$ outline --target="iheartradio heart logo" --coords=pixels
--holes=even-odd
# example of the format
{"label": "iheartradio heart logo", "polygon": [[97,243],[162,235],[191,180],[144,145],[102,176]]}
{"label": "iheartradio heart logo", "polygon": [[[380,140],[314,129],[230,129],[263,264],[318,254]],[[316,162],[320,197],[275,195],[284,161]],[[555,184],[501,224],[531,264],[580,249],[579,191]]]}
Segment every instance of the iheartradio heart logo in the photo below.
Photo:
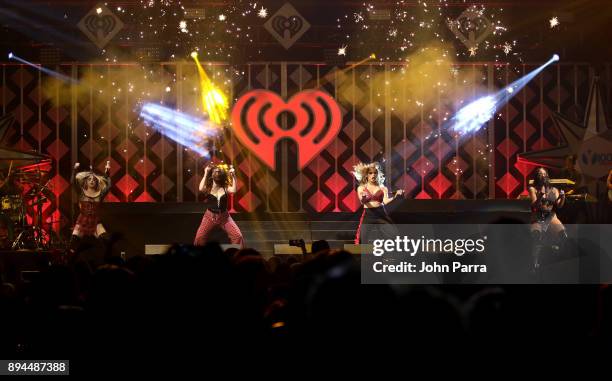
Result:
{"label": "iheartradio heart logo", "polygon": [[[298,169],[302,169],[336,137],[341,127],[341,111],[335,100],[325,92],[317,90],[306,90],[295,95],[287,102],[273,92],[266,90],[253,90],[242,96],[235,105],[231,115],[233,130],[240,142],[269,167],[275,171],[275,147],[277,142],[284,138],[291,138],[296,142],[298,153]],[[279,125],[281,113],[291,113],[295,122],[288,129],[284,129]]]}

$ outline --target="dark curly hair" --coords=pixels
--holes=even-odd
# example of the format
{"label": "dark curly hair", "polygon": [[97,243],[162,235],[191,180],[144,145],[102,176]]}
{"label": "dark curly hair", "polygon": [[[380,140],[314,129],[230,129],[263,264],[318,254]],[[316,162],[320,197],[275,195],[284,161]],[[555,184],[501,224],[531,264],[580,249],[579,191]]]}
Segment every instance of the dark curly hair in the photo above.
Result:
{"label": "dark curly hair", "polygon": [[213,179],[215,171],[219,170],[221,172],[220,181],[220,186],[227,189],[231,184],[230,178],[228,175],[228,171],[222,166],[214,166],[212,170],[206,180],[205,185],[205,193],[209,193],[212,188],[213,184]]}

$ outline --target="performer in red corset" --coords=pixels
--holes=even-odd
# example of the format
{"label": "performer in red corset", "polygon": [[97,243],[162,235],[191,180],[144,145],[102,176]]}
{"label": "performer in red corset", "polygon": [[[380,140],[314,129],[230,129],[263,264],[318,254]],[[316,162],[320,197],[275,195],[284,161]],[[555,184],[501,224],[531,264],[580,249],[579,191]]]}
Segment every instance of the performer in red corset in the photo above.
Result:
{"label": "performer in red corset", "polygon": [[73,230],[70,246],[70,251],[74,254],[80,240],[86,236],[92,236],[102,239],[107,245],[110,238],[99,218],[99,208],[105,197],[111,188],[110,169],[110,161],[107,161],[103,175],[98,175],[91,170],[77,173],[80,164],[76,162],[72,174],[72,183],[77,188],[80,212]]}
{"label": "performer in red corset", "polygon": [[384,206],[403,194],[403,190],[399,190],[391,197],[388,190],[384,185],[384,175],[378,163],[372,163],[368,164],[360,163],[354,167],[353,173],[359,184],[357,190],[360,202],[364,208],[357,231],[355,240],[355,244],[366,243],[372,232],[364,226],[367,225],[375,225],[384,237],[391,238],[397,237],[397,231],[393,225],[393,223]]}
{"label": "performer in red corset", "polygon": [[229,199],[229,194],[235,193],[237,183],[233,167],[227,168],[227,165],[215,165],[211,163],[205,169],[204,176],[199,185],[199,191],[205,193],[205,205],[206,209],[194,241],[194,245],[204,245],[208,239],[210,233],[214,227],[218,226],[227,233],[232,244],[238,244],[244,248],[244,240],[241,232],[229,213],[228,209]]}

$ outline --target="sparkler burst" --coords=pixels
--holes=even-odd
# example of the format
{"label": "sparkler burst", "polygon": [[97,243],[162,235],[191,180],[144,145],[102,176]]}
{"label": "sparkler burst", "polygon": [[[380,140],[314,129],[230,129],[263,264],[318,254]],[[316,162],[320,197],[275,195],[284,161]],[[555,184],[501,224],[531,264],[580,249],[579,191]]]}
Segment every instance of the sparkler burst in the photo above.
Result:
{"label": "sparkler burst", "polygon": [[165,136],[190,149],[205,157],[209,157],[209,151],[206,144],[220,133],[220,129],[212,125],[205,120],[153,103],[147,103],[142,106],[140,116],[144,122]]}
{"label": "sparkler burst", "polygon": [[262,18],[266,18],[268,16],[268,12],[267,9],[262,6],[262,7],[258,12],[258,17]]}
{"label": "sparkler burst", "polygon": [[559,20],[558,22],[558,17],[554,16],[549,20],[550,27],[551,29],[554,28],[560,24]]}
{"label": "sparkler burst", "polygon": [[512,50],[512,45],[508,42],[506,42],[503,46],[503,50],[506,55],[508,55]]}
{"label": "sparkler burst", "polygon": [[[419,0],[412,2],[397,0],[392,2],[385,2],[385,6],[371,2],[364,2],[357,8],[337,18],[336,28],[340,30],[336,42],[340,44],[350,44],[353,51],[380,49],[383,42],[386,50],[385,54],[380,56],[379,61],[400,62],[406,60],[407,55],[415,54],[421,48],[435,44],[450,46],[447,55],[468,57],[491,50],[492,47],[501,48],[505,41],[498,39],[510,30],[503,20],[504,9],[498,6],[471,5],[464,9],[460,7],[449,7],[450,0],[441,0],[437,2],[430,2]],[[448,32],[449,28],[461,31],[470,44],[465,43],[468,49],[456,54],[452,46],[456,40]],[[522,56],[514,42],[511,46],[512,53],[506,55],[521,62]],[[468,19],[460,17],[463,9],[473,16]],[[490,59],[496,61],[504,60],[504,55],[496,55]],[[489,34],[485,41],[481,37],[484,33]],[[410,10],[406,9],[410,2]]]}
{"label": "sparkler burst", "polygon": [[463,136],[477,131],[494,116],[496,111],[508,102],[513,95],[524,87],[549,65],[559,60],[559,56],[555,53],[549,61],[520,78],[504,88],[493,94],[484,96],[470,103],[462,108],[452,117],[450,129],[459,136]]}
{"label": "sparkler burst", "polygon": [[347,46],[345,45],[341,47],[338,50],[338,56],[346,56],[346,52]]}
{"label": "sparkler burst", "polygon": [[194,52],[190,55],[194,60],[197,66],[200,79],[200,86],[202,106],[208,114],[210,120],[217,125],[219,125],[228,119],[229,102],[227,96],[211,81],[199,61],[198,54]]}
{"label": "sparkler burst", "polygon": [[179,24],[179,29],[180,29],[182,33],[188,33],[187,26],[187,22],[182,20]]}

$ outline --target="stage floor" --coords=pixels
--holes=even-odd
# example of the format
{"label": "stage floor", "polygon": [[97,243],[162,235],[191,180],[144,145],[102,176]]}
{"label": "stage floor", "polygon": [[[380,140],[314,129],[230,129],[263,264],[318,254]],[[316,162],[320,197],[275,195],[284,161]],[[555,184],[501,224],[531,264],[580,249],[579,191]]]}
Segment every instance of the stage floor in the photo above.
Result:
{"label": "stage floor", "polygon": [[[121,234],[124,238],[118,243],[127,256],[143,254],[145,245],[180,243],[191,243],[203,214],[202,203],[105,203],[102,212],[103,222],[109,231]],[[355,234],[361,214],[360,210],[354,213],[338,212],[310,214],[304,212],[286,213],[236,213],[232,214],[242,232],[248,246],[256,249],[266,256],[274,255],[274,244],[287,244],[290,239],[303,239],[307,242],[319,240],[327,240],[332,248],[342,248],[345,244],[354,242]],[[460,223],[481,224],[499,222],[503,220],[528,223],[530,214],[529,202],[521,200],[399,200],[388,206],[389,213],[397,224],[449,224]],[[223,232],[215,231],[210,239],[228,244],[227,238]]]}

